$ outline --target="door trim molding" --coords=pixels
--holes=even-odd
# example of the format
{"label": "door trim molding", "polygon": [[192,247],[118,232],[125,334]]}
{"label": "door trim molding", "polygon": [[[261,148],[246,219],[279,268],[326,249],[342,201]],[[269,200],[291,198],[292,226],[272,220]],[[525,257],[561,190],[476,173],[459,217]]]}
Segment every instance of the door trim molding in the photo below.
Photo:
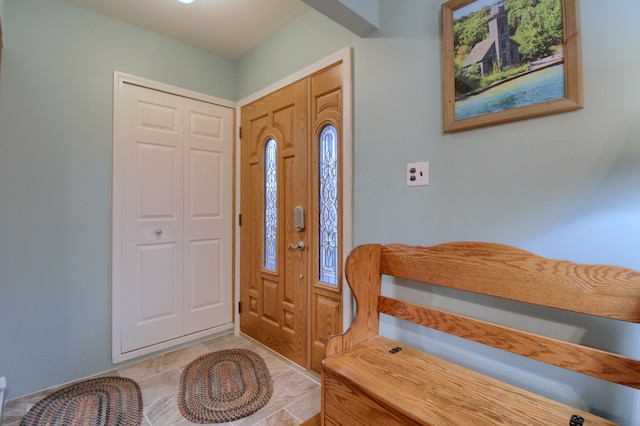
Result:
{"label": "door trim molding", "polygon": [[[240,155],[241,149],[240,128],[242,107],[284,87],[311,75],[338,62],[343,62],[343,74],[342,78],[343,90],[343,136],[342,157],[344,162],[342,187],[343,199],[343,265],[353,246],[353,94],[352,47],[346,47],[278,81],[236,102],[236,150],[236,178],[235,211],[240,213],[241,175],[241,162]],[[352,296],[348,285],[343,285],[343,330],[347,328],[351,323],[353,312]],[[236,262],[234,274],[235,278],[234,287],[235,300],[240,301],[240,262]],[[240,335],[240,323],[237,302],[234,306],[235,330],[236,335]],[[236,237],[235,258],[240,259],[240,240]],[[240,236],[240,225],[235,220],[235,235]]]}
{"label": "door trim molding", "polygon": [[121,72],[114,71],[113,99],[112,182],[112,216],[111,263],[112,347],[112,360],[114,364],[206,337],[227,332],[234,328],[234,323],[229,323],[209,329],[125,353],[121,352],[121,342],[122,338],[121,325],[122,310],[119,302],[122,296],[121,283],[122,266],[121,262],[122,230],[123,225],[121,216],[122,205],[118,190],[122,185],[122,172],[120,162],[122,146],[117,141],[122,140],[121,111],[120,107],[123,95],[123,89],[126,84],[133,85],[225,107],[235,109],[237,103],[223,99]]}
{"label": "door trim molding", "polygon": [[120,95],[123,84],[127,83],[183,97],[203,101],[209,103],[232,108],[236,108],[236,103],[231,101],[197,92],[187,89],[159,82],[118,71],[114,71],[114,119],[115,117],[115,96]]}

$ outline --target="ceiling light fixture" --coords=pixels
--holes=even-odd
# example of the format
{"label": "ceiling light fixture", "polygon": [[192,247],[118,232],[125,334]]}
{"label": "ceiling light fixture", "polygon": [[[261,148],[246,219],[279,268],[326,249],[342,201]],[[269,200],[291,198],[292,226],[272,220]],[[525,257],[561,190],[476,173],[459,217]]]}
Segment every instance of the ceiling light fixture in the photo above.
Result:
{"label": "ceiling light fixture", "polygon": [[180,1],[181,3],[188,4],[189,4],[193,2],[195,0],[177,0]]}

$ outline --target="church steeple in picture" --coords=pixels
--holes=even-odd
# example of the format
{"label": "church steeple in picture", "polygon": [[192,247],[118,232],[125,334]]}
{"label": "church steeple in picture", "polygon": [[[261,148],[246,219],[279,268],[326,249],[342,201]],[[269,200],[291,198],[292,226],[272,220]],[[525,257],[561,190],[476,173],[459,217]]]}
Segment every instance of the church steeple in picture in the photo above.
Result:
{"label": "church steeple in picture", "polygon": [[491,7],[491,10],[487,20],[489,31],[489,37],[475,45],[463,64],[463,68],[470,73],[475,65],[479,66],[480,75],[485,76],[497,70],[501,70],[520,64],[519,44],[510,37],[508,21],[508,11],[504,6],[504,0],[495,0]]}

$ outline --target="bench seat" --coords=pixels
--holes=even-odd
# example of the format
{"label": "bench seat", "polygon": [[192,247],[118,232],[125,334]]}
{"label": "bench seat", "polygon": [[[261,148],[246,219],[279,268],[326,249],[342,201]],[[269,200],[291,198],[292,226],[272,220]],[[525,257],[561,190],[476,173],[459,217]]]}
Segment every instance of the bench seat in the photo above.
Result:
{"label": "bench seat", "polygon": [[[370,424],[373,418],[376,424],[392,425],[424,424],[431,425],[569,425],[572,415],[582,416],[585,425],[594,426],[612,425],[616,423],[540,396],[476,372],[381,336],[377,336],[325,361],[324,367],[327,375],[324,384],[328,398],[324,424]],[[401,350],[391,354],[399,346]]]}
{"label": "bench seat", "polygon": [[596,426],[617,424],[612,421],[525,390],[379,335],[380,313],[523,356],[631,388],[640,389],[640,361],[573,342],[567,342],[389,297],[381,294],[382,276],[477,293],[527,303],[640,324],[640,272],[624,268],[604,265],[581,265],[566,261],[546,259],[513,247],[489,243],[458,242],[429,247],[368,244],[354,249],[348,258],[345,273],[357,304],[357,313],[350,328],[344,333],[333,336],[327,341],[322,373],[322,425],[453,425],[457,426],[502,425]]}

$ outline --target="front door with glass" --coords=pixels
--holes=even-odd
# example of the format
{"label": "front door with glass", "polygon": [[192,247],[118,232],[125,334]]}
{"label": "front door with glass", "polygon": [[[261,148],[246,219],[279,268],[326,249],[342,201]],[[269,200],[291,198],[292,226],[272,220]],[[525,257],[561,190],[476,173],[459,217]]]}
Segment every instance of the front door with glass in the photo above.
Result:
{"label": "front door with glass", "polygon": [[342,125],[342,64],[338,63],[242,107],[241,112],[241,163],[240,294],[241,299],[240,328],[242,332],[268,346],[305,368],[319,371],[327,335],[342,332],[342,249],[341,245],[340,136]]}

